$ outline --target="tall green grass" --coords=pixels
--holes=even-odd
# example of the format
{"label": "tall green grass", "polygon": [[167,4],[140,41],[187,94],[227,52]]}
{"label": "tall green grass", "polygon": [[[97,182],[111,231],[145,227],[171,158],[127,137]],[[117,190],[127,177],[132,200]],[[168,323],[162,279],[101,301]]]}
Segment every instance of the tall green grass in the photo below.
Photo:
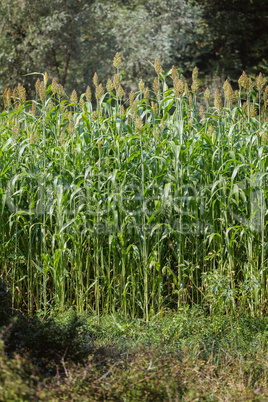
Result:
{"label": "tall green grass", "polygon": [[145,319],[168,308],[179,308],[185,305],[206,304],[212,313],[217,309],[229,312],[241,308],[249,310],[252,315],[264,313],[267,301],[267,145],[267,104],[268,90],[261,76],[254,83],[244,74],[239,81],[239,90],[236,94],[227,81],[224,85],[224,96],[198,90],[198,71],[194,69],[191,90],[175,67],[165,75],[159,62],[155,63],[156,76],[152,90],[144,89],[144,83],[140,83],[140,90],[126,100],[120,81],[120,59],[116,59],[116,74],[109,84],[107,93],[94,75],[96,103],[91,101],[90,87],[78,100],[75,90],[68,101],[61,86],[54,81],[49,86],[47,74],[36,85],[36,99],[26,102],[21,85],[12,93],[7,90],[4,95],[5,109],[0,116],[1,133],[0,144],[1,187],[0,200],[1,276],[11,285],[13,297],[13,307],[26,309],[31,313],[40,309],[46,310],[52,306],[62,310],[67,306],[75,306],[78,311],[91,310],[98,313],[121,311],[134,317],[142,315]]}

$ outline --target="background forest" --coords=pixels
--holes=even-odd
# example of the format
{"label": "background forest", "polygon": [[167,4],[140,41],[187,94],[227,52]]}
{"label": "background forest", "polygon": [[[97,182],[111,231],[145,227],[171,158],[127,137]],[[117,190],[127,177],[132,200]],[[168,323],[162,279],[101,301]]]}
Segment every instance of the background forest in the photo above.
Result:
{"label": "background forest", "polygon": [[29,74],[36,72],[43,73],[47,71],[50,79],[54,78],[63,85],[68,95],[74,88],[81,94],[92,81],[93,74],[96,70],[101,81],[106,81],[115,52],[120,52],[123,62],[123,83],[126,88],[136,90],[138,85],[138,80],[142,78],[146,85],[151,85],[152,68],[150,65],[158,56],[166,72],[173,64],[181,70],[187,79],[196,65],[201,73],[199,78],[211,82],[213,78],[222,76],[236,82],[242,71],[246,70],[249,75],[255,75],[261,72],[266,75],[268,71],[268,39],[267,32],[268,5],[266,0],[200,0],[63,0],[1,0],[0,25],[0,93],[7,87],[13,87],[20,83],[26,87],[29,98],[37,77]]}

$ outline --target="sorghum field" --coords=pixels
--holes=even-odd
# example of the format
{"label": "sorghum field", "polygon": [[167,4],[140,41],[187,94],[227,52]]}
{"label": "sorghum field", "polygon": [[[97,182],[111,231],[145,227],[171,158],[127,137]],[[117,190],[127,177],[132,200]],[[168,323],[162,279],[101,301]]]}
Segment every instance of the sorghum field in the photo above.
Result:
{"label": "sorghum field", "polygon": [[[194,69],[190,85],[174,66],[166,75],[157,58],[154,65],[156,76],[151,90],[140,80],[138,92],[126,95],[121,83],[120,56],[116,54],[111,77],[105,85],[100,84],[96,73],[93,79],[95,93],[88,87],[79,99],[74,89],[69,99],[55,79],[50,83],[47,74],[36,81],[36,99],[26,101],[24,88],[20,85],[13,90],[7,89],[4,94],[5,109],[0,116],[1,133],[0,144],[1,187],[0,200],[1,278],[10,290],[11,308],[27,315],[46,315],[51,311],[61,313],[71,307],[79,313],[90,312],[95,317],[120,315],[121,319],[143,320],[148,323],[158,317],[164,317],[167,311],[186,311],[197,306],[211,318],[246,314],[249,319],[264,319],[267,307],[267,205],[268,141],[267,114],[268,88],[261,74],[254,80],[243,73],[238,81],[238,90],[234,90],[228,81],[213,93],[208,89],[201,91],[198,86],[198,70]],[[115,322],[123,333],[131,324],[120,324]],[[160,401],[170,399],[159,394]],[[176,397],[184,393],[183,386]]]}
{"label": "sorghum field", "polygon": [[176,308],[184,305],[205,304],[212,310],[221,306],[228,311],[242,307],[253,315],[265,310],[267,299],[267,251],[266,180],[268,164],[266,142],[268,138],[266,116],[268,88],[260,74],[255,83],[243,73],[239,80],[239,91],[233,91],[227,80],[224,85],[224,100],[219,91],[198,93],[198,71],[194,69],[191,89],[174,67],[166,76],[157,59],[155,63],[156,77],[151,91],[139,82],[140,92],[131,92],[127,101],[120,83],[120,57],[114,60],[117,72],[104,88],[95,73],[93,81],[95,86],[96,110],[92,107],[90,87],[78,100],[75,90],[67,101],[62,87],[54,81],[48,86],[47,76],[36,82],[36,99],[25,103],[25,92],[22,86],[4,93],[5,109],[1,115],[0,161],[1,165],[1,275],[12,288],[12,307],[21,307],[30,312],[55,306],[60,310],[73,305],[78,311],[91,310],[97,313],[119,311],[146,319],[166,308]]}

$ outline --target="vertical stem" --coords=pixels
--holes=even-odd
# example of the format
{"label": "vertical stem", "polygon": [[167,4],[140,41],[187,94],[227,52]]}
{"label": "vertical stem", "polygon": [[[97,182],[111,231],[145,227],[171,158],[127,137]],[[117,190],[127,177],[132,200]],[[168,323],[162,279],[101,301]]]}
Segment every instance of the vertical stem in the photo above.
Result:
{"label": "vertical stem", "polygon": [[149,321],[148,300],[148,280],[147,259],[147,246],[146,241],[147,243],[146,232],[146,227],[145,206],[146,206],[144,198],[145,186],[145,178],[144,163],[143,150],[142,135],[142,131],[140,134],[140,138],[141,160],[141,164],[142,176],[141,180],[142,184],[142,227],[143,243],[143,247],[142,251],[143,255],[144,280],[144,303],[145,315],[146,321]]}

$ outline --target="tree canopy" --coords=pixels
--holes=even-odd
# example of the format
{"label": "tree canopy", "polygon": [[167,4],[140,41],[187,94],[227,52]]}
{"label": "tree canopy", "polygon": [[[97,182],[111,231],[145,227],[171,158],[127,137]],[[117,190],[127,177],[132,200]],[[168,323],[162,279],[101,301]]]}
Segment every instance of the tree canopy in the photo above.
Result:
{"label": "tree canopy", "polygon": [[236,80],[243,70],[247,70],[250,74],[268,73],[267,55],[268,49],[267,27],[268,23],[268,5],[266,0],[216,0],[212,2],[208,0],[116,0],[112,2],[108,0],[44,0],[40,2],[36,0],[0,0],[1,11],[0,16],[0,93],[8,86],[15,86],[19,82],[25,86],[29,95],[37,76],[27,75],[36,72],[43,73],[47,71],[50,78],[54,78],[65,87],[67,92],[74,88],[82,93],[90,82],[96,70],[101,80],[107,80],[115,53],[119,51],[123,59],[124,75],[123,79],[126,86],[135,89],[141,77],[148,85],[152,77],[152,64],[157,56],[160,60],[165,70],[175,64],[187,78],[196,65],[204,74],[213,76],[222,74]]}
{"label": "tree canopy", "polygon": [[268,2],[265,0],[212,0],[202,0],[199,2],[203,11],[203,17],[209,32],[212,39],[210,48],[208,53],[202,55],[204,60],[205,68],[220,72],[224,72],[232,78],[236,77],[241,71],[246,70],[253,74],[260,72],[268,74],[268,64],[267,60],[268,48]]}

